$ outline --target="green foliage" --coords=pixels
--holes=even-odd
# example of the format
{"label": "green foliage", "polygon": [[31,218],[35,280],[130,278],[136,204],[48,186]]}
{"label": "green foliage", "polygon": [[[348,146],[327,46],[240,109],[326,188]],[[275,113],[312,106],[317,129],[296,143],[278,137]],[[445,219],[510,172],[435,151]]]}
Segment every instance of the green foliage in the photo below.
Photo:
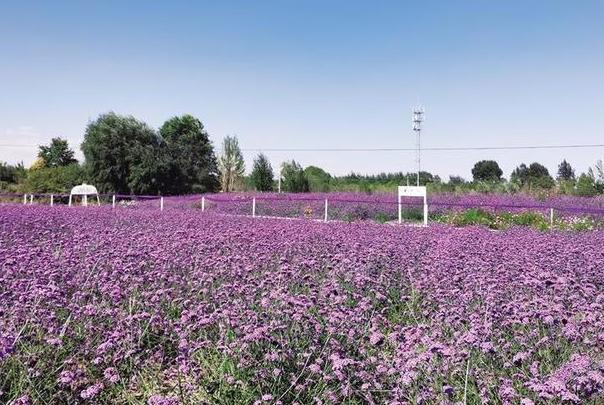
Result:
{"label": "green foliage", "polygon": [[65,166],[77,163],[77,161],[74,156],[74,152],[70,149],[67,141],[60,138],[52,138],[51,143],[47,146],[40,146],[39,149],[38,157],[43,160],[46,167],[54,167]]}
{"label": "green foliage", "polygon": [[469,209],[460,214],[453,216],[452,223],[456,226],[481,225],[487,226],[493,229],[495,216],[492,214],[481,209]]}
{"label": "green foliage", "polygon": [[318,167],[314,166],[309,166],[304,169],[305,176],[307,177],[309,184],[309,188],[311,192],[326,192],[330,191],[330,184],[332,179],[331,175],[322,169]]}
{"label": "green foliage", "polygon": [[157,185],[161,182],[157,181],[153,184],[145,183],[149,177],[155,178],[157,174],[149,174],[152,169],[144,166],[151,162],[150,155],[160,148],[162,142],[160,137],[147,125],[131,116],[121,116],[112,112],[101,115],[87,126],[82,147],[85,158],[85,168],[90,181],[102,192],[112,192],[128,194],[134,191],[132,187],[138,192],[158,192]]}
{"label": "green foliage", "polygon": [[67,166],[62,166],[48,167],[36,170],[29,170],[22,186],[22,191],[30,193],[67,193],[76,185],[80,184],[85,180],[85,176],[83,168],[79,164],[75,163]]}
{"label": "green foliage", "polygon": [[228,136],[224,138],[222,148],[222,153],[219,159],[219,168],[221,175],[221,189],[226,192],[235,191],[236,187],[242,182],[245,169],[245,163],[236,137]]}
{"label": "green foliage", "polygon": [[503,174],[503,172],[496,161],[490,160],[483,160],[476,163],[473,168],[472,171],[473,178],[475,182],[495,182],[500,181]]}
{"label": "green foliage", "polygon": [[570,164],[564,159],[558,166],[557,179],[559,182],[566,181],[574,181],[575,179],[575,174],[574,170]]}
{"label": "green foliage", "polygon": [[15,165],[10,165],[4,162],[0,162],[0,191],[7,192],[14,192],[18,184],[25,178],[26,174],[26,170],[22,163]]}
{"label": "green foliage", "polygon": [[575,193],[580,196],[595,196],[598,192],[597,184],[593,175],[582,173],[577,180]]}
{"label": "green foliage", "polygon": [[160,129],[159,132],[165,143],[163,150],[163,162],[157,162],[157,170],[164,175],[165,180],[161,189],[164,194],[182,194],[218,191],[219,184],[217,163],[213,147],[201,121],[193,116],[187,114],[182,116],[173,117],[165,122]]}
{"label": "green foliage", "polygon": [[529,189],[550,189],[556,184],[550,175],[548,169],[544,166],[536,162],[529,164],[528,167],[523,163],[514,170],[511,175],[511,182],[518,184],[521,188],[526,187]]}
{"label": "green foliage", "polygon": [[258,191],[272,191],[273,189],[274,177],[272,167],[266,156],[263,154],[259,154],[255,160],[254,160],[252,172],[250,176],[250,180],[254,188]]}
{"label": "green foliage", "polygon": [[282,181],[282,186],[284,191],[293,192],[309,192],[309,183],[302,166],[293,160],[291,162],[287,162],[283,163],[281,172],[283,180]]}

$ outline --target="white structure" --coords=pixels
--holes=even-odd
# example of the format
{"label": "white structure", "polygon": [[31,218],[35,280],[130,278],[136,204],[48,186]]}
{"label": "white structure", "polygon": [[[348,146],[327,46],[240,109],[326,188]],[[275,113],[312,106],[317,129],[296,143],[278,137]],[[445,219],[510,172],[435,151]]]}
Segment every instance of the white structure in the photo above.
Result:
{"label": "white structure", "polygon": [[96,195],[97,200],[97,204],[100,205],[99,195],[97,190],[94,186],[86,184],[82,184],[72,188],[69,198],[69,206],[72,206],[72,199],[73,195],[82,197],[82,205],[87,207],[88,203],[88,196]]}
{"label": "white structure", "polygon": [[427,226],[428,215],[427,200],[427,194],[425,186],[398,186],[398,208],[399,224],[402,223],[402,197],[423,197],[423,210],[424,220],[423,222],[424,226]]}
{"label": "white structure", "polygon": [[420,174],[421,166],[421,148],[420,137],[422,128],[422,124],[424,120],[424,109],[422,106],[418,106],[413,109],[413,130],[416,134],[416,142],[417,154],[416,158],[417,168],[417,186],[419,187]]}

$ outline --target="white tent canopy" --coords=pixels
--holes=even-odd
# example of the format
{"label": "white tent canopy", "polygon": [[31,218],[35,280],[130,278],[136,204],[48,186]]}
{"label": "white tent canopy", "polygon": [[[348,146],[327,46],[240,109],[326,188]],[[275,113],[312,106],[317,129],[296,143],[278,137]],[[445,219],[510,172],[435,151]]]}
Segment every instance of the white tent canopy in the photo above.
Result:
{"label": "white tent canopy", "polygon": [[72,188],[69,199],[69,206],[73,205],[72,204],[72,198],[74,195],[78,196],[82,196],[82,205],[87,206],[88,204],[88,195],[96,195],[97,200],[97,204],[100,205],[100,201],[99,197],[98,192],[95,186],[83,183],[85,184],[78,185]]}

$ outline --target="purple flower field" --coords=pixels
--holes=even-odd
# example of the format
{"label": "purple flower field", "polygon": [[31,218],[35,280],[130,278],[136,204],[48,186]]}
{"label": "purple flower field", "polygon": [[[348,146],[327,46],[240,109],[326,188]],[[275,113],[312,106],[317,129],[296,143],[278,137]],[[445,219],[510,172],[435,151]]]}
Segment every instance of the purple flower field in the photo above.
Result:
{"label": "purple flower field", "polygon": [[420,228],[363,223],[327,223],[223,216],[187,209],[122,209],[5,205],[0,208],[0,403],[109,403],[150,404],[249,403],[253,404],[422,403],[604,403],[604,231],[578,232],[542,232],[525,227],[496,232],[480,227],[455,228],[442,225]]}
{"label": "purple flower field", "polygon": [[[328,200],[328,218],[356,220],[383,218],[390,221],[398,218],[398,204],[396,194],[327,193],[284,194],[270,193],[241,193],[239,194],[220,194],[206,196],[207,207],[217,212],[241,215],[250,215],[252,211],[252,198],[256,197],[256,211],[258,215],[285,217],[300,217],[323,218],[325,200]],[[523,212],[530,211],[548,214],[551,208],[555,208],[557,216],[583,216],[592,215],[604,218],[604,197],[554,196],[540,200],[530,195],[516,194],[457,194],[438,193],[427,196],[430,214],[441,214],[457,211],[464,211],[471,208],[480,208],[490,212]],[[422,200],[418,198],[404,198],[401,202],[406,213],[413,212],[421,218]]]}

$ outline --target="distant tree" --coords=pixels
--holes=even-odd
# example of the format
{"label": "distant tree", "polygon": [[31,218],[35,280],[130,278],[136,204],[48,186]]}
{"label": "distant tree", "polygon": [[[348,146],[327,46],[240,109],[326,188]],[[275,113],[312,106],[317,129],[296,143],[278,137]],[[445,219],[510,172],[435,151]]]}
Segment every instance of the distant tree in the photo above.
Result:
{"label": "distant tree", "polygon": [[593,196],[597,194],[598,190],[596,182],[593,173],[582,173],[577,180],[576,185],[575,193],[580,196]]}
{"label": "distant tree", "polygon": [[557,178],[558,181],[571,181],[575,180],[575,174],[574,170],[570,164],[564,159],[559,165],[558,167]]}
{"label": "distant tree", "polygon": [[218,191],[219,185],[219,177],[217,163],[213,147],[201,121],[194,116],[186,114],[186,115],[174,117],[166,121],[158,131],[165,142],[165,153],[164,162],[158,164],[158,172],[164,171],[169,181],[165,186],[164,193],[175,194],[182,194]]}
{"label": "distant tree", "polygon": [[27,176],[24,181],[22,187],[23,191],[31,193],[68,193],[74,186],[82,183],[85,178],[84,172],[81,166],[76,163],[65,166],[61,166],[47,167],[28,171]]}
{"label": "distant tree", "polygon": [[600,185],[604,185],[604,162],[600,159],[595,163],[594,168],[595,173],[594,177],[597,184]]}
{"label": "distant tree", "polygon": [[15,186],[23,180],[26,176],[26,170],[23,165],[23,162],[16,165],[10,165],[4,162],[0,162],[0,191],[14,191]]}
{"label": "distant tree", "polygon": [[74,151],[70,149],[67,141],[60,138],[52,138],[51,143],[47,146],[41,145],[39,149],[38,157],[44,161],[46,167],[53,167],[66,166],[77,162],[74,156]]}
{"label": "distant tree", "polygon": [[29,168],[30,171],[33,171],[42,169],[47,167],[44,159],[40,157],[39,157],[35,159],[35,160]]}
{"label": "distant tree", "polygon": [[219,168],[221,176],[221,187],[223,191],[228,192],[234,191],[238,183],[241,182],[244,174],[245,168],[244,160],[236,137],[227,136],[223,141],[222,149],[222,153],[219,159]]}
{"label": "distant tree", "polygon": [[310,191],[317,192],[328,192],[330,189],[330,183],[332,179],[331,175],[324,170],[318,167],[314,166],[309,166],[304,169],[304,173],[308,181]]}
{"label": "distant tree", "polygon": [[462,185],[466,183],[465,179],[464,179],[460,176],[451,175],[450,177],[449,175],[449,184],[452,185]]}
{"label": "distant tree", "polygon": [[284,190],[291,192],[309,192],[309,183],[302,166],[293,160],[291,162],[287,162],[283,163],[281,172],[283,179],[282,181]]}
{"label": "distant tree", "polygon": [[[121,116],[111,112],[99,116],[96,120],[89,123],[86,129],[83,142],[81,147],[85,157],[85,168],[90,182],[96,186],[102,192],[112,192],[128,194],[133,192],[132,185],[136,186],[136,191],[157,191],[158,181],[143,187],[137,173],[149,172],[141,166],[150,163],[149,155],[159,150],[162,144],[162,140],[151,127],[131,116]],[[160,174],[146,175],[150,177],[157,178]]]}
{"label": "distant tree", "polygon": [[252,184],[257,191],[273,191],[274,176],[272,167],[267,157],[263,154],[259,154],[256,158],[253,163],[253,169],[250,178]]}
{"label": "distant tree", "polygon": [[503,174],[503,172],[496,161],[490,160],[482,160],[475,164],[472,170],[473,179],[475,182],[482,181],[500,181]]}
{"label": "distant tree", "polygon": [[546,167],[536,162],[529,164],[528,167],[523,163],[516,168],[512,173],[510,178],[512,182],[517,184],[521,187],[536,188],[541,188],[548,189],[554,186],[554,181]]}

